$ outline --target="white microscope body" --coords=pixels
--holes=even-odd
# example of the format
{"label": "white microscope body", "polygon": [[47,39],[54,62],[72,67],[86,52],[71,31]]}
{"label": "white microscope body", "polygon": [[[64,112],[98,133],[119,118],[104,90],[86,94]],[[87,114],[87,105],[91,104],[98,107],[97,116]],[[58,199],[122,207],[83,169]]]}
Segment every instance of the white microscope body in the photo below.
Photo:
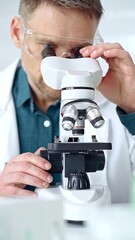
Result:
{"label": "white microscope body", "polygon": [[[111,149],[111,143],[101,143],[97,141],[96,136],[92,136],[92,140],[90,143],[82,141],[85,128],[85,120],[88,119],[91,124],[96,128],[100,127],[104,124],[104,120],[101,115],[97,104],[93,101],[95,96],[95,89],[101,81],[102,77],[102,71],[97,60],[87,58],[69,59],[50,56],[43,59],[41,65],[41,73],[46,84],[50,87],[57,90],[61,90],[60,128],[60,136],[52,143],[48,144],[48,149],[45,154],[41,155],[49,160],[54,168],[54,172],[58,165],[58,172],[62,172],[63,179],[62,180],[62,185],[44,190],[38,189],[39,198],[48,192],[59,195],[63,198],[64,212],[64,217],[66,220],[77,221],[83,221],[87,220],[91,206],[102,205],[110,203],[110,192],[107,186],[99,185],[91,186],[89,177],[88,177],[87,172],[93,172],[104,169],[105,162],[105,158],[103,150]],[[56,154],[58,157],[55,158]]]}

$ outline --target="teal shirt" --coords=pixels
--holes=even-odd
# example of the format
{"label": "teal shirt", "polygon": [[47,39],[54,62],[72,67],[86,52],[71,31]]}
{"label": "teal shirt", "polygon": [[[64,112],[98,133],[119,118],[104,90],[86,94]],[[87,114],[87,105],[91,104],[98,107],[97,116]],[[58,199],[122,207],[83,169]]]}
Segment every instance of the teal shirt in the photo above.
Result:
{"label": "teal shirt", "polygon": [[117,106],[116,110],[121,122],[128,130],[132,135],[135,135],[135,113],[129,113],[131,114],[124,113],[126,112]]}
{"label": "teal shirt", "polygon": [[[15,105],[18,128],[20,148],[20,153],[30,152],[34,153],[39,147],[44,147],[47,149],[49,143],[53,142],[55,136],[59,136],[59,117],[60,101],[57,101],[55,105],[50,106],[47,112],[42,112],[34,103],[31,94],[31,90],[27,80],[27,77],[22,67],[18,65],[16,72],[12,89],[13,96]],[[53,183],[54,184],[57,182],[61,181],[61,179],[60,174],[55,174]]]}

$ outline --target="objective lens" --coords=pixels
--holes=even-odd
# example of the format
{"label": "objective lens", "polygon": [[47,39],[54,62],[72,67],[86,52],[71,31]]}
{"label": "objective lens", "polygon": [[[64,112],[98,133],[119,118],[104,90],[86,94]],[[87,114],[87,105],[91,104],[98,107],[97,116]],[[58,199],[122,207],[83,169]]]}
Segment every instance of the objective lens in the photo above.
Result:
{"label": "objective lens", "polygon": [[93,126],[94,128],[98,128],[102,126],[103,126],[104,122],[105,122],[99,110],[99,108],[95,103],[95,105],[93,104],[92,106],[88,107],[86,111],[87,113],[87,117],[90,122]]}
{"label": "objective lens", "polygon": [[85,128],[84,124],[85,126],[84,119],[77,119],[76,121],[73,129],[72,132],[73,135],[78,136],[84,135],[84,128]]}
{"label": "objective lens", "polygon": [[78,116],[78,112],[75,106],[74,105],[70,105],[63,108],[62,116],[63,114],[62,127],[65,129],[63,130],[69,131],[73,129],[75,123]]}

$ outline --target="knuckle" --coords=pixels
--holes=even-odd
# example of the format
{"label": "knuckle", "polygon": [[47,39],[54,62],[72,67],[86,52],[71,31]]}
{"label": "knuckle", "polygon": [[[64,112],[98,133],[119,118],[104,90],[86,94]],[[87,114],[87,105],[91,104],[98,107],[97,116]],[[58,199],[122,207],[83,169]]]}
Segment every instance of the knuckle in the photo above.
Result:
{"label": "knuckle", "polygon": [[21,156],[23,159],[23,160],[27,161],[27,159],[31,158],[33,154],[30,152],[25,153],[21,154]]}
{"label": "knuckle", "polygon": [[16,173],[15,174],[15,178],[18,183],[23,183],[25,175],[23,172],[18,172]]}
{"label": "knuckle", "polygon": [[31,166],[32,165],[28,162],[25,161],[21,163],[21,168],[24,170],[26,170],[30,168]]}
{"label": "knuckle", "polygon": [[125,51],[125,55],[128,57],[130,57],[130,55],[128,51]]}
{"label": "knuckle", "polygon": [[48,173],[44,170],[41,170],[40,168],[39,173],[39,177],[44,180],[45,180]]}
{"label": "knuckle", "polygon": [[121,48],[121,44],[117,42],[115,43],[114,44],[116,48]]}
{"label": "knuckle", "polygon": [[35,177],[33,179],[33,186],[40,187],[41,187],[42,183],[43,182],[39,179]]}

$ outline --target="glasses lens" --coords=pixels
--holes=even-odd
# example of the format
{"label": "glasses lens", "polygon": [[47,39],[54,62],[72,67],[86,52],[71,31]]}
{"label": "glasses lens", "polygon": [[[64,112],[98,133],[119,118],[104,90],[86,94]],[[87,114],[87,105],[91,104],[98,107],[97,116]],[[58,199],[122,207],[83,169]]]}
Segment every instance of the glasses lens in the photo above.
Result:
{"label": "glasses lens", "polygon": [[94,39],[94,45],[100,44],[104,42],[104,40],[101,35],[99,31],[97,31],[95,36]]}
{"label": "glasses lens", "polygon": [[39,40],[41,39],[38,39],[36,35],[32,34],[30,34],[26,33],[24,39],[24,43],[23,45],[25,50],[31,55],[36,58],[40,60],[42,60],[42,56],[41,54],[44,48],[45,43],[42,41]]}
{"label": "glasses lens", "polygon": [[79,51],[82,48],[89,45],[93,45],[93,41],[85,40],[70,39],[61,37],[57,37],[53,36],[43,35],[35,33],[31,30],[26,30],[24,37],[23,47],[25,51],[26,51],[31,55],[36,58],[40,60],[42,60],[42,58],[49,56],[59,56],[67,58],[78,58],[82,57]]}

